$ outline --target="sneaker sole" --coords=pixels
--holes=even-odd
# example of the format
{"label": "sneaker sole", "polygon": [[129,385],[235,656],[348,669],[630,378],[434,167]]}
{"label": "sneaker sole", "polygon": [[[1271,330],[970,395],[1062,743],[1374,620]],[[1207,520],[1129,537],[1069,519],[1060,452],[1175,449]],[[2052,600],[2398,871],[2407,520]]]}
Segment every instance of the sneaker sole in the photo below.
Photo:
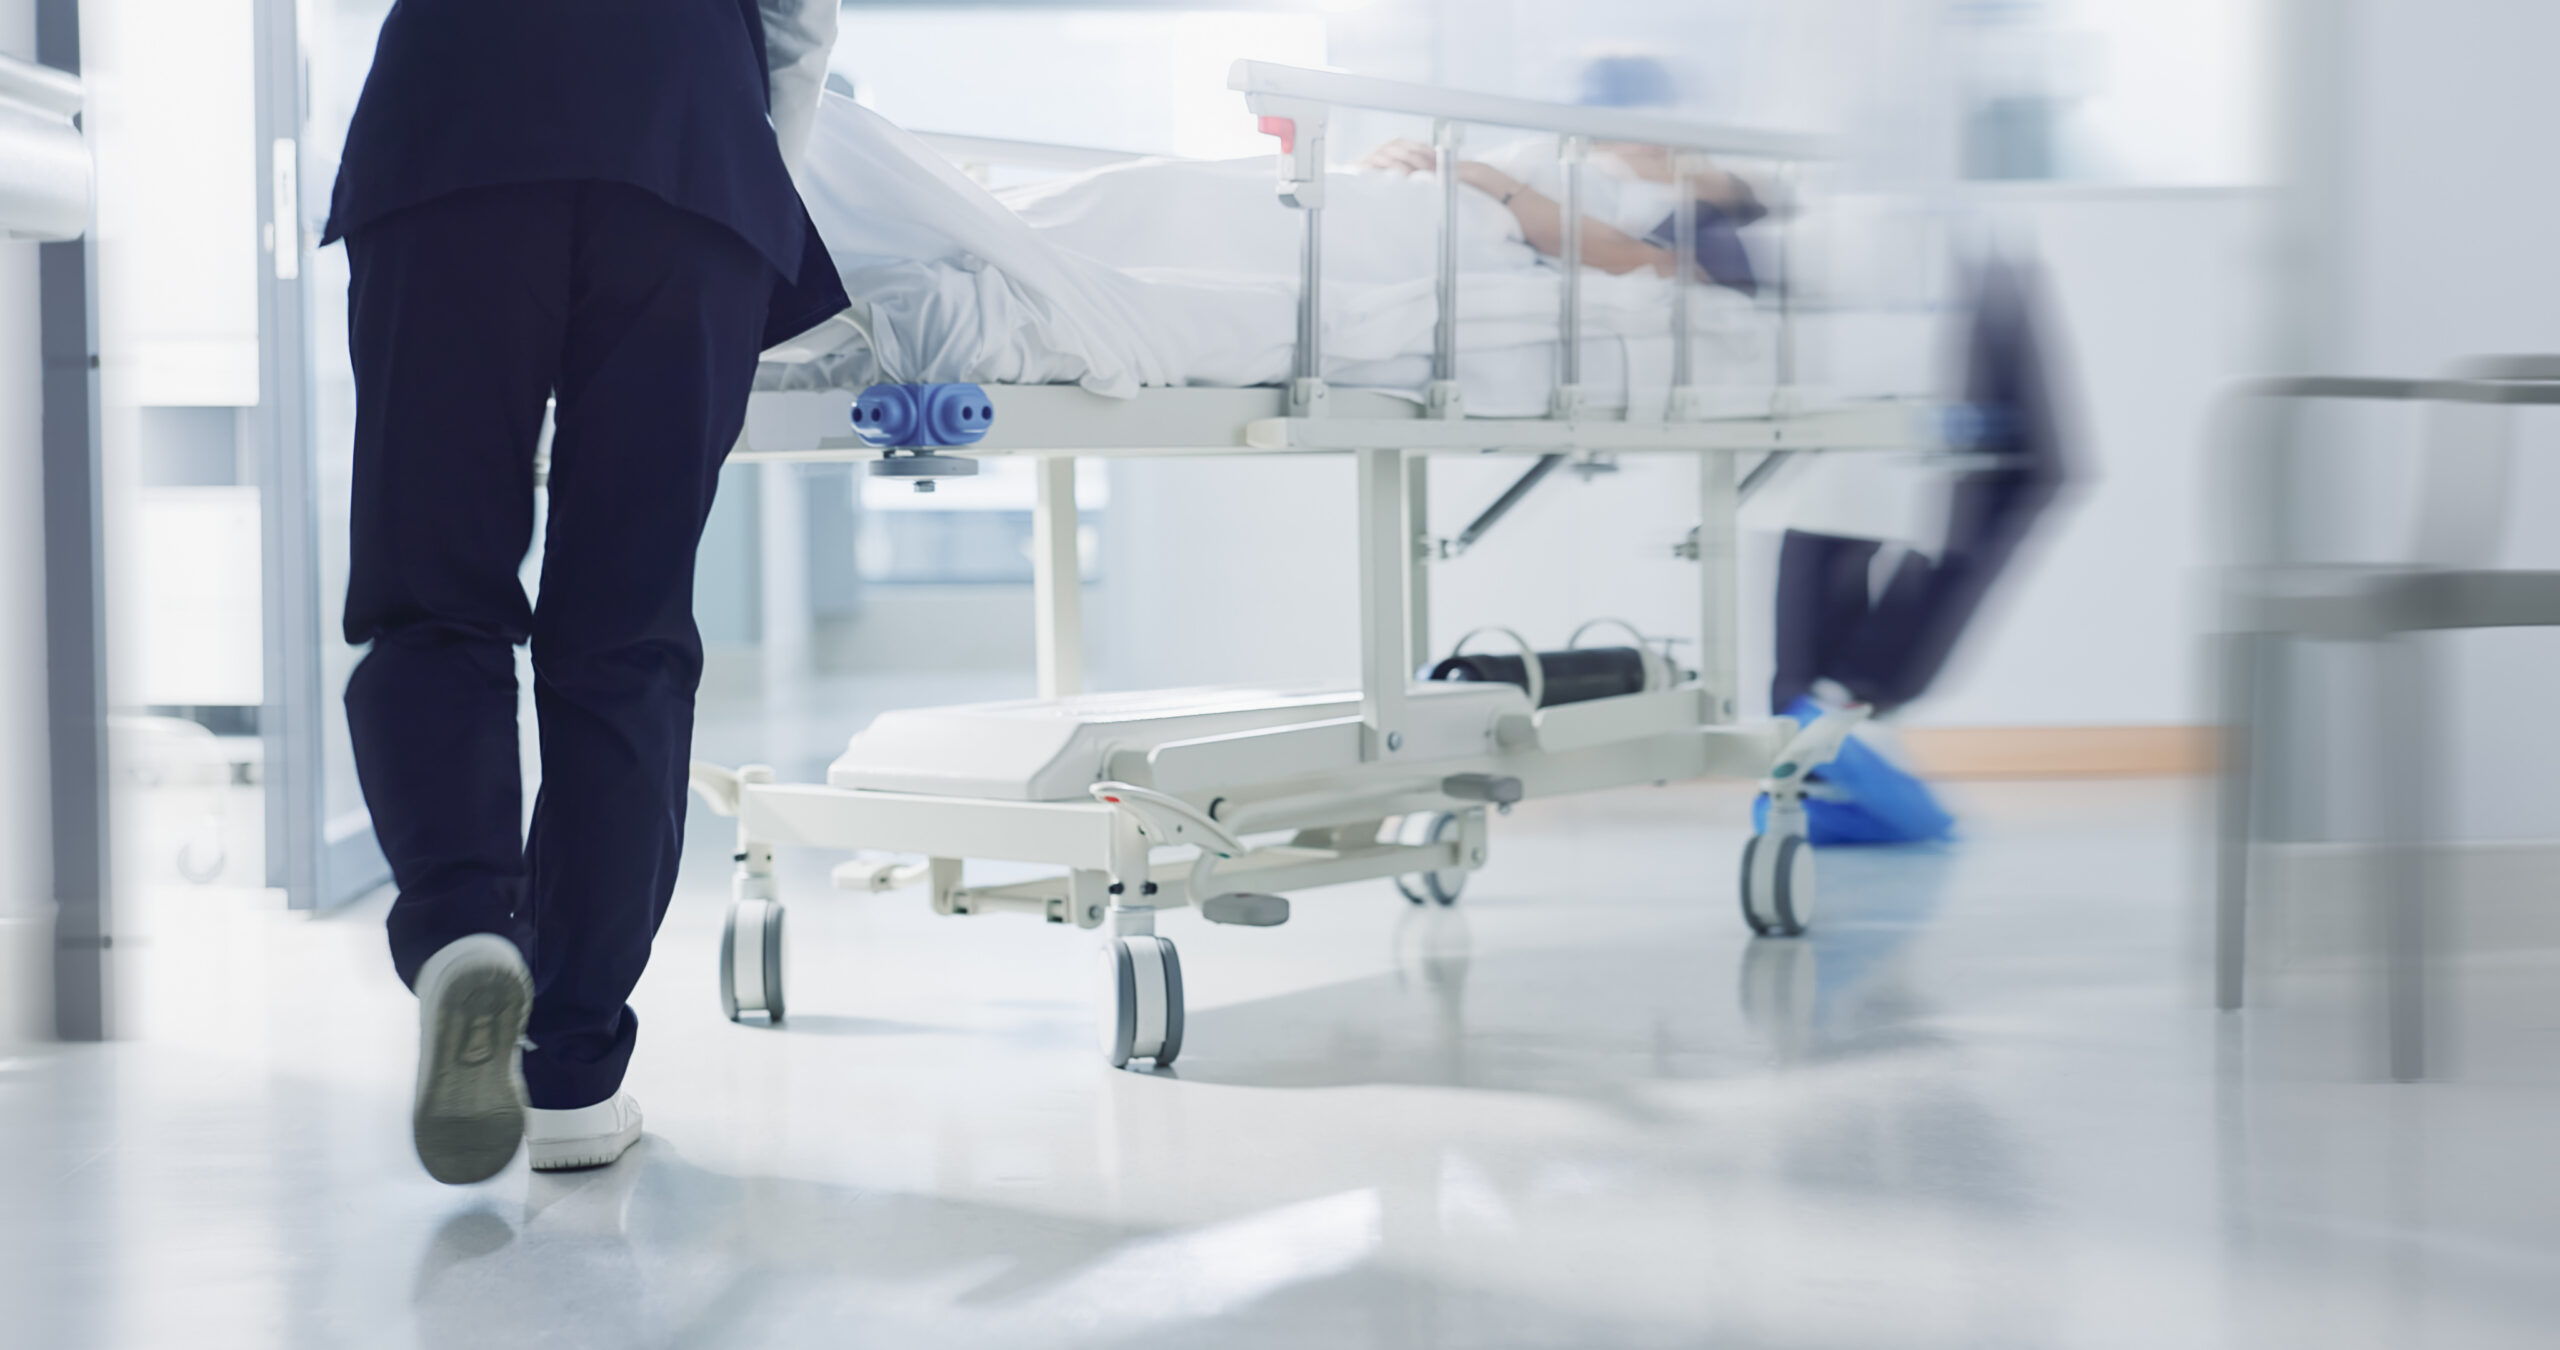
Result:
{"label": "sneaker sole", "polygon": [[415,1152],[431,1177],[448,1184],[469,1184],[487,1179],[508,1166],[524,1136],[524,1098],[515,1054],[529,1015],[531,989],[521,971],[494,964],[454,973],[446,980],[429,1018],[421,1051],[423,1070],[413,1120]]}
{"label": "sneaker sole", "polygon": [[636,1127],[623,1133],[575,1140],[528,1144],[529,1164],[532,1170],[546,1172],[590,1169],[609,1165],[619,1160],[640,1137],[641,1130]]}

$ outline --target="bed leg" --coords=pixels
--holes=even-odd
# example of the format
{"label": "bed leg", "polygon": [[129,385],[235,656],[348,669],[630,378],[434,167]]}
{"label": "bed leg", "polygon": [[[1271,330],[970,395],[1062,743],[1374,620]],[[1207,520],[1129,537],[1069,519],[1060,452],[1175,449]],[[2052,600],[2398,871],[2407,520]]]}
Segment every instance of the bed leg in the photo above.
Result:
{"label": "bed leg", "polygon": [[1416,667],[1431,660],[1434,651],[1430,624],[1430,567],[1434,550],[1428,518],[1428,476],[1429,456],[1417,453],[1407,456],[1405,467],[1405,513],[1409,547],[1406,577],[1406,597],[1408,637],[1406,654],[1408,667]]}
{"label": "bed leg", "polygon": [[1111,902],[1108,873],[1098,870],[1077,869],[1070,872],[1068,885],[1071,917],[1079,928],[1092,929],[1101,926]]}
{"label": "bed leg", "polygon": [[1404,496],[1407,488],[1404,451],[1363,448],[1355,452],[1357,464],[1363,717],[1367,730],[1362,758],[1371,763],[1393,759],[1403,749],[1407,688],[1415,663],[1408,612],[1412,543]]}
{"label": "bed leg", "polygon": [[932,906],[937,914],[950,915],[967,913],[960,899],[963,877],[963,860],[937,857],[928,861],[928,890]]}
{"label": "bed leg", "polygon": [[1067,456],[1038,458],[1033,548],[1035,607],[1035,647],[1039,698],[1054,699],[1081,693],[1084,672],[1075,458]]}

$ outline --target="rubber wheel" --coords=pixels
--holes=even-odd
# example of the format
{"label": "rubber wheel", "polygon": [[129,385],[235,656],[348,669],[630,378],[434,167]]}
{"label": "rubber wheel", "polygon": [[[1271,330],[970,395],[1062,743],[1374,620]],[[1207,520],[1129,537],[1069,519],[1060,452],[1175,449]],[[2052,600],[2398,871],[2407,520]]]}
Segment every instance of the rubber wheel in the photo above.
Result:
{"label": "rubber wheel", "polygon": [[[1133,1060],[1150,1059],[1157,1068],[1170,1067],[1181,1051],[1185,1027],[1183,986],[1178,954],[1171,941],[1145,934],[1111,939],[1101,953],[1101,972],[1104,982],[1100,1042],[1107,1062],[1114,1068],[1127,1068]],[[1152,1041],[1141,1036],[1139,982],[1143,965],[1136,955],[1135,944],[1151,943],[1157,957],[1152,968],[1162,971],[1160,1035]]]}
{"label": "rubber wheel", "polygon": [[1166,982],[1165,1029],[1162,1045],[1154,1059],[1157,1068],[1171,1067],[1182,1049],[1185,1024],[1184,993],[1181,969],[1177,951],[1171,940],[1159,939],[1162,964]]}
{"label": "rubber wheel", "polygon": [[1772,925],[1762,918],[1755,894],[1755,866],[1758,852],[1767,836],[1763,835],[1756,835],[1747,840],[1740,860],[1737,892],[1742,914],[1749,929],[1756,936],[1764,937],[1772,935]]}
{"label": "rubber wheel", "polygon": [[1107,944],[1102,954],[1105,981],[1104,1010],[1107,1021],[1102,1030],[1102,1045],[1107,1063],[1114,1069],[1126,1068],[1132,1056],[1137,1023],[1136,988],[1133,960],[1123,940],[1114,938]]}
{"label": "rubber wheel", "polygon": [[767,902],[768,908],[763,929],[762,975],[764,987],[764,1004],[769,1025],[779,1025],[785,1020],[785,998],[782,959],[785,910],[779,902]]}
{"label": "rubber wheel", "polygon": [[[784,1021],[785,1007],[782,960],[784,907],[775,900],[732,901],[724,923],[719,962],[720,995],[723,1012],[732,1022],[741,1021],[746,1013],[763,1012],[771,1025]],[[755,965],[755,987],[740,989],[738,978],[738,946],[742,921],[753,919],[748,940],[759,944]]]}
{"label": "rubber wheel", "polygon": [[[1770,835],[1758,835],[1747,841],[1741,860],[1739,886],[1743,917],[1756,937],[1797,937],[1806,931],[1811,914],[1813,891],[1813,857],[1810,845],[1799,835],[1778,836],[1772,844]],[[1762,849],[1775,848],[1764,883],[1760,866]]]}
{"label": "rubber wheel", "polygon": [[[1396,876],[1395,883],[1401,894],[1414,905],[1435,904],[1445,907],[1454,905],[1462,892],[1468,874],[1465,869],[1452,868]],[[1454,813],[1440,812],[1409,818],[1398,831],[1399,842],[1414,845],[1443,842],[1457,835],[1461,828],[1459,818]]]}
{"label": "rubber wheel", "polygon": [[726,1018],[733,1022],[740,1020],[741,1013],[736,986],[734,955],[737,932],[738,904],[732,901],[724,917],[718,964],[719,993],[722,1010]]}

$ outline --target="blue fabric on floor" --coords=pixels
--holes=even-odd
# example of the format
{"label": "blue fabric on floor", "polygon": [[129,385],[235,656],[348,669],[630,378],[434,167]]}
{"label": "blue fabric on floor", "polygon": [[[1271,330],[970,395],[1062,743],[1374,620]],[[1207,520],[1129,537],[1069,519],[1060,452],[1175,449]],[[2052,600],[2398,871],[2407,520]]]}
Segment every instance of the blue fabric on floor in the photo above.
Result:
{"label": "blue fabric on floor", "polygon": [[[1946,838],[1955,822],[1923,781],[1853,735],[1844,742],[1834,759],[1808,775],[1808,781],[1825,784],[1848,794],[1846,800],[1805,799],[1808,841],[1815,846],[1914,842]],[[1789,707],[1785,715],[1807,723],[1823,710],[1809,698],[1801,698]],[[1765,829],[1770,803],[1765,793],[1753,804],[1754,829]]]}

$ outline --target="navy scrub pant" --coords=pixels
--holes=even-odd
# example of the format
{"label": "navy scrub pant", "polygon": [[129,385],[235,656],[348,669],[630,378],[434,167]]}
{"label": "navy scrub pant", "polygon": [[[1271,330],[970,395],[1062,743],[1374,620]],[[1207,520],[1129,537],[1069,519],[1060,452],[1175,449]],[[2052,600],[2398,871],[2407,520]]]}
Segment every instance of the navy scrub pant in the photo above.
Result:
{"label": "navy scrub pant", "polygon": [[[371,647],[347,684],[346,706],[361,786],[399,891],[387,925],[395,968],[406,983],[441,946],[472,933],[503,934],[524,950],[536,984],[523,1069],[533,1107],[563,1110],[603,1101],[619,1088],[638,1030],[626,1001],[645,965],[677,873],[701,643],[691,615],[695,556],[724,456],[740,431],[773,285],[772,268],[739,236],[635,188],[595,181],[476,188],[383,218],[349,238],[351,343],[357,398],[346,640]],[[530,641],[543,777],[528,836],[523,827],[514,646]],[[534,460],[547,400],[557,400],[538,602],[518,582],[535,527]]]}
{"label": "navy scrub pant", "polygon": [[1886,577],[1872,575],[1882,541],[1789,530],[1782,541],[1776,602],[1776,656],[1771,708],[1781,711],[1825,677],[1886,713],[1920,697],[1938,676],[1990,590],[2072,474],[2064,424],[2056,403],[2054,358],[2039,317],[2041,283],[2031,266],[1997,260],[1976,272],[1966,334],[1964,400],[1982,420],[1972,449],[2001,457],[2001,464],[1960,476],[1951,490],[1943,553],[1936,561],[1905,552]]}

